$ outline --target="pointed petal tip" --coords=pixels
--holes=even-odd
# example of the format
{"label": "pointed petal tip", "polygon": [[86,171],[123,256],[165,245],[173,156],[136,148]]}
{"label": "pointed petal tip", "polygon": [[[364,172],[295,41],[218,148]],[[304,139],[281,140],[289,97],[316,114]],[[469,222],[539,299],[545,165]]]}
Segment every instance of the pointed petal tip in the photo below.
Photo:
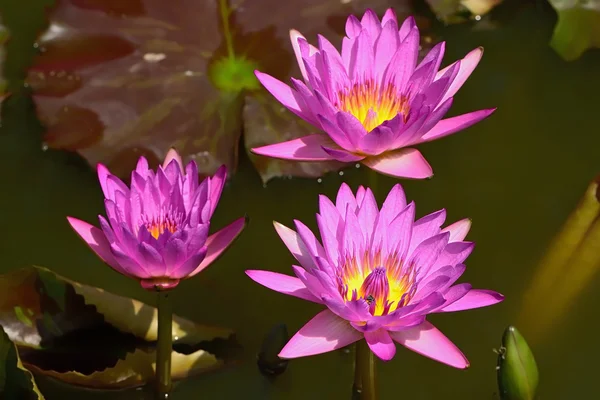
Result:
{"label": "pointed petal tip", "polygon": [[223,179],[227,177],[227,174],[228,170],[226,165],[224,164],[222,164],[215,172],[213,176],[213,178],[218,177]]}
{"label": "pointed petal tip", "polygon": [[177,162],[181,169],[183,169],[183,162],[181,157],[174,147],[171,147],[168,151],[164,159],[162,166],[165,168],[169,165],[171,161],[175,160]]}
{"label": "pointed petal tip", "polygon": [[295,29],[290,29],[289,34],[292,41],[296,40],[299,38],[305,38],[300,31],[299,31]]}

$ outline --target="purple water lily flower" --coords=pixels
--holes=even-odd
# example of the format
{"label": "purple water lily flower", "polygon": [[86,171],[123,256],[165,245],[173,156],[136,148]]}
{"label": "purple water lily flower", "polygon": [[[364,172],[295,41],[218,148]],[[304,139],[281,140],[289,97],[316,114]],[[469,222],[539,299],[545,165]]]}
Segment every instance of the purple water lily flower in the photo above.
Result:
{"label": "purple water lily flower", "polygon": [[474,243],[463,241],[470,228],[470,220],[464,219],[442,229],[446,214],[443,209],[415,221],[415,206],[413,202],[407,205],[404,193],[400,185],[393,187],[380,210],[370,189],[360,187],[355,196],[347,185],[343,184],[338,192],[335,205],[326,196],[320,196],[317,220],[321,241],[300,221],[295,220],[296,232],[276,222],[275,229],[300,266],[292,266],[295,277],[268,271],[252,270],[246,271],[251,279],[273,290],[324,305],[328,308],[318,314],[296,333],[278,355],[284,359],[313,355],[338,349],[364,338],[373,352],[384,361],[392,359],[396,351],[395,341],[418,353],[457,368],[468,368],[468,361],[458,348],[426,319],[427,314],[465,310],[495,304],[503,300],[503,295],[489,290],[473,289],[469,283],[455,283],[465,270],[464,262],[474,247]]}
{"label": "purple water lily flower", "polygon": [[218,203],[226,178],[226,169],[223,165],[213,177],[208,177],[198,184],[198,172],[196,163],[192,161],[184,168],[180,157],[175,150],[170,150],[163,164],[156,171],[150,170],[146,158],[141,157],[131,176],[131,188],[126,185],[103,165],[98,164],[98,176],[104,194],[107,218],[99,216],[101,230],[74,217],[68,217],[71,226],[100,258],[115,270],[125,275],[139,280],[146,290],[164,290],[173,288],[182,280],[195,275],[212,263],[231,243],[238,236],[245,225],[245,218],[241,218],[208,237],[210,220]]}
{"label": "purple water lily flower", "polygon": [[438,43],[417,65],[420,37],[414,18],[409,17],[399,28],[394,10],[389,9],[380,21],[372,10],[367,10],[360,21],[354,15],[347,18],[346,35],[343,39],[341,53],[323,36],[318,35],[318,48],[313,46],[297,31],[291,30],[291,40],[304,80],[291,79],[292,87],[264,73],[256,71],[257,78],[272,95],[292,112],[326,133],[311,135],[285,142],[252,149],[254,153],[270,157],[302,161],[316,161],[335,160],[343,162],[360,162],[377,171],[390,176],[419,179],[432,176],[432,169],[419,151],[409,146],[438,139],[464,129],[489,116],[495,109],[480,110],[446,119],[442,119],[451,106],[454,96],[471,74],[482,57],[483,49],[477,48],[458,61],[439,71],[446,43]]}

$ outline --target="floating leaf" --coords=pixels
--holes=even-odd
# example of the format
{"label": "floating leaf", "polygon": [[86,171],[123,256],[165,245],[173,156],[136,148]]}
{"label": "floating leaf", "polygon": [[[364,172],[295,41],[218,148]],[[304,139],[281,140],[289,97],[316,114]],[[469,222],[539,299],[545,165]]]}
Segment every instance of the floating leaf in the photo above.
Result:
{"label": "floating leaf", "polygon": [[515,327],[509,326],[505,331],[502,338],[502,346],[499,351],[497,367],[497,375],[501,400],[534,400],[538,383],[538,371],[535,359],[525,339]]}
{"label": "floating leaf", "polygon": [[32,374],[23,365],[20,359],[16,346],[12,343],[0,325],[0,398],[5,399],[40,400],[44,400],[44,397],[39,390]]}
{"label": "floating leaf", "polygon": [[558,21],[550,42],[551,47],[566,61],[572,61],[580,57],[589,48],[600,48],[600,0],[550,0],[551,4],[558,13]]}
{"label": "floating leaf", "polygon": [[[57,0],[56,5],[49,13],[49,26],[39,39],[39,54],[28,74],[28,83],[33,89],[39,117],[47,128],[45,140],[50,147],[77,151],[91,163],[104,162],[118,175],[126,176],[140,155],[147,155],[156,165],[173,145],[187,160],[195,158],[203,175],[213,173],[219,165],[226,164],[232,172],[237,164],[239,139],[244,130],[246,148],[280,141],[313,132],[317,128],[308,128],[289,112],[284,115],[259,85],[253,74],[255,67],[287,82],[290,76],[300,76],[289,40],[289,29],[298,29],[314,41],[318,32],[339,43],[346,18],[351,13],[362,14],[367,6],[382,14],[389,7],[394,7],[400,19],[412,12],[408,1],[386,0],[357,0],[350,2],[335,0],[239,0],[225,1],[159,0],[111,1]],[[295,163],[251,156],[264,181],[275,176],[286,175],[315,177],[342,165],[335,163]],[[421,28],[428,28],[420,19]]]}
{"label": "floating leaf", "polygon": [[484,15],[497,5],[503,1],[501,0],[426,0],[432,10],[440,20],[442,20],[447,23],[456,23],[463,22],[467,20],[462,14],[468,14],[476,16]]}
{"label": "floating leaf", "polygon": [[[86,375],[73,371],[61,373],[54,371],[43,370],[34,365],[28,367],[34,372],[57,379],[70,384],[89,388],[102,389],[121,389],[139,386],[154,379],[156,352],[138,349],[134,352],[127,354],[126,358],[120,360],[112,367]],[[191,354],[172,353],[171,375],[173,380],[183,379],[197,373],[213,370],[223,365],[222,361],[218,360],[215,356],[203,350],[199,350]]]}
{"label": "floating leaf", "polygon": [[[0,299],[0,322],[11,340],[18,346],[19,352],[25,366],[36,373],[48,375],[69,383],[96,388],[122,388],[142,385],[153,377],[154,343],[157,337],[157,309],[141,302],[68,280],[40,267],[29,267],[0,276],[0,293],[4,294]],[[175,350],[186,349],[185,353],[173,352],[174,379],[182,378],[219,367],[224,362],[200,347],[214,341],[224,342],[232,335],[230,330],[201,325],[174,315],[172,335]]]}

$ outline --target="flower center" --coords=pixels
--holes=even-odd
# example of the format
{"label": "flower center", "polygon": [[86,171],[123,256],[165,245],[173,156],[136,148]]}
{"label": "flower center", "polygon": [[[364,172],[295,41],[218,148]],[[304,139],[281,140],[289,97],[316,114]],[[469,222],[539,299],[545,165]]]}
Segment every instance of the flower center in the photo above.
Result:
{"label": "flower center", "polygon": [[357,118],[365,128],[369,132],[386,121],[392,119],[401,113],[406,120],[409,109],[408,99],[400,94],[396,87],[392,83],[382,86],[370,80],[360,83],[356,83],[349,89],[342,90],[338,94],[338,102],[337,107],[342,111],[348,112]]}
{"label": "flower center", "polygon": [[177,231],[177,223],[168,217],[163,218],[159,218],[154,220],[149,223],[146,223],[146,228],[155,239],[158,239],[160,235],[167,231],[173,233]]}
{"label": "flower center", "polygon": [[[408,304],[416,289],[414,269],[410,267],[405,271],[402,264],[396,257],[390,257],[382,263],[379,256],[371,258],[365,255],[363,262],[359,263],[353,258],[347,259],[339,273],[340,293],[347,302],[363,298],[369,304],[371,314],[375,316],[385,315]],[[372,269],[372,265],[377,266]]]}

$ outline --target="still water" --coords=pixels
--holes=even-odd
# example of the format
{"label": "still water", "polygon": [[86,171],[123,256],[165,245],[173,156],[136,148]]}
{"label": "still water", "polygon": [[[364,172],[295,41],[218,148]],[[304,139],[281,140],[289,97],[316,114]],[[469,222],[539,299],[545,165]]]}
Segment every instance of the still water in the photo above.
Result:
{"label": "still water", "polygon": [[[402,181],[408,198],[416,201],[418,216],[446,207],[449,222],[470,216],[474,224],[468,239],[477,243],[463,278],[475,287],[494,289],[506,295],[506,300],[497,306],[454,314],[435,315],[430,319],[464,351],[472,365],[467,371],[455,370],[400,348],[392,362],[377,364],[381,399],[495,399],[495,353],[505,326],[515,323],[536,262],[593,177],[600,172],[600,119],[598,95],[600,88],[600,51],[591,51],[573,63],[563,62],[547,45],[556,17],[529,8],[499,22],[494,29],[474,29],[471,24],[438,29],[437,33],[448,42],[445,62],[457,59],[479,44],[485,47],[485,55],[479,67],[457,96],[451,113],[458,114],[477,109],[498,106],[497,112],[485,121],[461,133],[420,147],[437,174],[431,181]],[[354,188],[369,181],[366,168],[347,168],[341,176],[334,172],[321,179],[275,179],[265,187],[243,153],[239,170],[227,186],[212,222],[213,230],[247,213],[251,222],[233,247],[207,271],[181,284],[172,296],[175,312],[192,320],[232,328],[244,349],[241,364],[177,384],[172,399],[228,398],[253,399],[349,399],[353,357],[342,351],[291,361],[286,372],[273,382],[261,377],[256,367],[256,352],[266,332],[276,323],[285,323],[292,334],[317,312],[320,306],[276,293],[251,282],[243,272],[249,268],[291,273],[292,258],[271,227],[273,219],[288,225],[296,217],[314,229],[318,194],[334,195],[343,180]],[[104,266],[70,229],[64,216],[73,215],[92,222],[103,211],[102,196],[94,171],[76,156],[42,149],[39,126],[29,99],[16,95],[3,105],[0,135],[0,233],[0,273],[31,264],[46,266],[66,277],[151,303],[155,300],[136,283]],[[600,277],[595,278],[579,296],[562,322],[543,342],[530,342],[540,369],[539,397],[546,400],[594,398],[600,391],[597,385],[598,336],[597,307],[600,302]],[[48,399],[122,399],[143,398],[137,390],[117,394],[85,393],[46,380],[41,386]],[[376,196],[381,202],[395,181],[381,176],[376,181]],[[5,74],[14,79],[20,75],[18,63],[12,62]],[[18,23],[22,40],[32,35],[26,22]],[[527,327],[518,327],[527,338]],[[28,53],[19,62],[28,63]]]}

